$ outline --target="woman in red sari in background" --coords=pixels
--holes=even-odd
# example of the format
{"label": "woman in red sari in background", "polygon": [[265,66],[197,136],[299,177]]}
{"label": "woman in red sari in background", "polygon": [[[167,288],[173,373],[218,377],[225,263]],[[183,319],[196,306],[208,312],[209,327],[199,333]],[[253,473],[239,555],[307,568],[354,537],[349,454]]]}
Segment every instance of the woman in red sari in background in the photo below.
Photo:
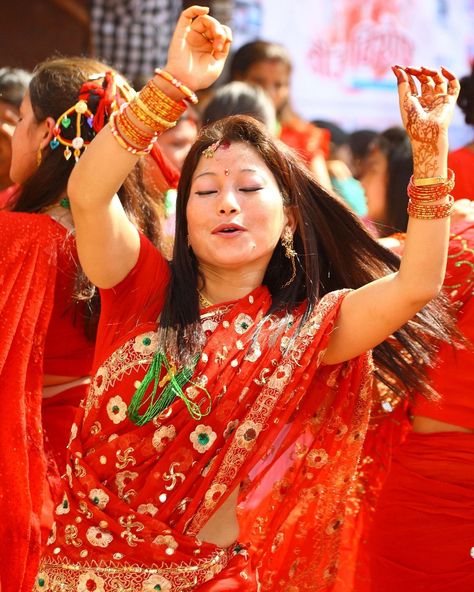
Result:
{"label": "woman in red sari in background", "polygon": [[[376,505],[368,545],[371,587],[364,589],[391,592],[402,590],[409,592],[469,592],[474,589],[474,397],[473,353],[474,333],[474,301],[473,297],[474,263],[474,212],[471,204],[469,210],[460,220],[453,224],[444,289],[457,312],[457,327],[468,340],[467,349],[457,350],[447,343],[441,345],[436,364],[427,376],[441,398],[432,402],[416,392],[408,411],[412,427],[400,446],[394,449],[389,471]],[[364,590],[356,584],[354,590]]]}
{"label": "woman in red sari in background", "polygon": [[[0,390],[2,405],[0,444],[0,467],[2,478],[0,484],[1,542],[0,579],[2,592],[32,589],[31,576],[22,583],[22,575],[27,568],[33,571],[38,564],[40,550],[40,523],[45,543],[51,527],[54,509],[62,497],[60,476],[66,469],[66,447],[74,415],[89,386],[99,311],[98,295],[83,275],[77,260],[73,223],[68,204],[66,189],[69,175],[82,149],[105,124],[116,103],[124,102],[128,86],[110,73],[104,78],[107,67],[96,61],[80,58],[51,59],[37,67],[20,109],[20,118],[12,139],[11,179],[23,187],[10,210],[0,212],[1,291],[0,306]],[[140,165],[130,175],[120,193],[125,208],[135,222],[156,242],[152,203],[140,184]],[[46,464],[49,488],[44,480]],[[66,146],[75,139],[76,146]]]}
{"label": "woman in red sari in background", "polygon": [[[468,144],[458,149],[451,152],[448,156],[448,164],[454,171],[456,175],[456,185],[453,192],[454,199],[472,199],[474,196],[474,138]],[[470,74],[460,79],[460,93],[458,99],[458,105],[464,115],[465,123],[470,126],[474,131],[474,63]]]}
{"label": "woman in red sari in background", "polygon": [[[424,371],[413,370],[387,339],[393,332],[415,357],[428,362],[432,353],[418,338],[417,327],[429,327],[440,313],[436,334],[448,329],[441,309],[432,303],[419,312],[438,292],[444,273],[450,208],[443,183],[436,185],[438,204],[429,219],[411,218],[406,253],[399,270],[394,255],[377,244],[343,205],[322,190],[302,162],[274,143],[262,126],[250,118],[236,116],[204,128],[184,163],[178,191],[176,236],[173,260],[169,265],[154,246],[129,223],[114,193],[158,132],[176,120],[195,91],[212,83],[221,72],[230,44],[230,30],[207,15],[208,8],[194,6],[181,13],[171,45],[167,64],[91,144],[70,178],[69,190],[81,263],[90,280],[101,287],[102,306],[92,387],[72,427],[65,492],[36,581],[36,591],[111,591],[121,589],[174,591],[257,591],[259,576],[264,590],[329,590],[335,575],[340,526],[344,518],[345,496],[352,478],[368,420],[371,368],[369,350],[387,371],[422,388]],[[457,81],[447,72],[437,91],[437,104],[421,107],[403,70],[396,67],[404,122],[415,131],[416,177],[446,176],[446,131],[457,93]],[[434,128],[440,136],[432,143]]]}

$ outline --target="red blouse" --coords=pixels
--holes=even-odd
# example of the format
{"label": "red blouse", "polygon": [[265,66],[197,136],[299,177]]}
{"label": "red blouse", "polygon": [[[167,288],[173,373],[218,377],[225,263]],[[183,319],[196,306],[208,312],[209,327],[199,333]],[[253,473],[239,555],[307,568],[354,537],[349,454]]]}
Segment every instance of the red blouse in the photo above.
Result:
{"label": "red blouse", "polygon": [[[159,251],[144,235],[140,234],[140,250],[138,259],[134,267],[122,281],[111,289],[100,289],[101,299],[101,313],[97,338],[94,368],[96,369],[116,349],[118,342],[122,342],[134,333],[141,333],[146,331],[149,324],[151,330],[156,329],[156,324],[164,303],[165,293],[164,287],[169,282],[170,273],[168,264]],[[154,278],[154,283],[149,281],[143,282],[143,277]],[[134,295],[132,309],[130,305],[130,294]]]}
{"label": "red blouse", "polygon": [[72,295],[75,290],[75,279],[77,268],[77,257],[76,246],[74,237],[68,230],[58,223],[63,232],[63,241],[58,250],[57,272],[55,288],[54,305],[46,339],[43,369],[45,374],[65,376],[85,376],[91,374],[94,348],[94,342],[87,339],[85,334],[83,318],[84,304],[72,301]]}

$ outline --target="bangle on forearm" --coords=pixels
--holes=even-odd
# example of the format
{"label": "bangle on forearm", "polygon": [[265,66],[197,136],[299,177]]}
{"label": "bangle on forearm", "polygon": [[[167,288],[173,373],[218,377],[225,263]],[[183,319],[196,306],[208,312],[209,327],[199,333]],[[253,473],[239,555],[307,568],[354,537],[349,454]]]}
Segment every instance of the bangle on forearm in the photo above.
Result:
{"label": "bangle on forearm", "polygon": [[[454,187],[455,183],[455,179],[454,172],[450,169],[448,169],[448,178],[437,177],[422,179],[416,179],[412,176],[409,182],[407,191],[410,198],[430,202],[438,201],[450,193]],[[429,183],[418,185],[418,181],[428,181],[431,180],[435,180],[438,182]]]}
{"label": "bangle on forearm", "polygon": [[[137,156],[143,156],[149,154],[158,135],[154,134],[148,136],[149,143],[145,145],[142,144],[137,146],[132,143],[133,139],[127,136],[127,134],[124,129],[126,125],[121,122],[124,127],[122,128],[117,126],[116,118],[121,116],[120,110],[111,114],[109,121],[110,130],[118,144],[127,151]],[[137,141],[136,137],[133,138]]]}
{"label": "bangle on forearm", "polygon": [[198,98],[196,94],[190,89],[180,81],[178,80],[168,72],[159,68],[155,68],[155,74],[165,80],[179,90],[184,96],[185,100],[186,100],[193,104],[198,104]]}
{"label": "bangle on forearm", "polygon": [[131,102],[130,107],[134,115],[141,121],[153,129],[155,132],[160,133],[175,126],[178,121],[169,121],[148,107],[146,103],[138,96]]}
{"label": "bangle on forearm", "polygon": [[154,85],[153,81],[149,81],[145,87],[139,92],[129,104],[129,109],[136,119],[156,133],[161,133],[174,126],[187,107],[185,101],[174,101]]}
{"label": "bangle on forearm", "polygon": [[453,209],[454,199],[450,194],[447,202],[435,204],[431,203],[426,203],[420,200],[410,199],[408,203],[407,212],[409,216],[417,219],[430,220],[440,219],[448,217],[451,215]]}

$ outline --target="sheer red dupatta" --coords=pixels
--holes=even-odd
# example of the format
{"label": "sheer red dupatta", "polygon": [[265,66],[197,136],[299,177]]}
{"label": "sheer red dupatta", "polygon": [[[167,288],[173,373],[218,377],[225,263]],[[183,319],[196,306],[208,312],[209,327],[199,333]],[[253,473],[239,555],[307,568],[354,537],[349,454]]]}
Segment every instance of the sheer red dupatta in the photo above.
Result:
{"label": "sheer red dupatta", "polygon": [[[226,575],[227,551],[196,538],[205,523],[231,493],[243,485],[242,543],[249,541],[266,590],[290,584],[304,590],[325,590],[333,578],[345,495],[355,467],[368,416],[370,368],[367,355],[337,366],[321,367],[322,358],[345,292],[333,293],[324,297],[296,336],[295,331],[305,307],[289,315],[267,315],[272,297],[262,286],[234,304],[204,311],[201,318],[207,341],[190,384],[183,389],[192,401],[208,403],[200,386],[205,386],[212,399],[212,411],[196,421],[179,398],[150,422],[139,428],[128,420],[125,410],[155,353],[158,339],[155,324],[141,325],[100,365],[71,434],[68,480],[64,501],[56,508],[56,522],[37,578],[45,591],[53,590],[60,584],[74,590],[89,582],[111,592],[117,584],[128,587],[132,579],[137,589],[158,585],[168,592],[187,590]],[[167,378],[165,372],[159,381],[165,386]],[[311,582],[312,587],[301,588],[303,582]]]}
{"label": "sheer red dupatta", "polygon": [[2,592],[29,592],[32,588],[40,554],[40,519],[45,471],[42,443],[41,410],[42,364],[44,343],[53,303],[56,272],[56,246],[60,236],[53,221],[48,216],[20,213],[0,212],[0,389],[1,403],[0,426],[0,579]]}

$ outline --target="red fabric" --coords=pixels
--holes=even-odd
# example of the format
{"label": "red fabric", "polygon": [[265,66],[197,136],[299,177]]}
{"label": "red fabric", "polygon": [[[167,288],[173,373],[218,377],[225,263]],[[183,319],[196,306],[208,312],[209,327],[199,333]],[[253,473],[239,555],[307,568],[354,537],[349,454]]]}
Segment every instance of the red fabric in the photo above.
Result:
{"label": "red fabric", "polygon": [[5,189],[0,191],[0,210],[5,209],[9,210],[15,201],[19,191],[19,185],[12,185]]}
{"label": "red fabric", "polygon": [[2,549],[0,556],[0,579],[2,592],[31,592],[40,550],[40,518],[45,470],[42,448],[41,411],[41,369],[47,328],[53,304],[53,294],[56,272],[57,248],[61,235],[58,225],[46,216],[5,212],[0,212],[0,252],[2,256],[0,287],[0,386],[2,412],[0,416],[0,538]]}
{"label": "red fabric", "polygon": [[75,291],[75,278],[77,270],[77,256],[74,236],[63,227],[58,224],[63,235],[61,247],[58,251],[58,271],[55,287],[54,306],[46,340],[46,344],[43,369],[45,374],[75,377],[87,376],[91,374],[94,351],[94,343],[87,339],[85,334],[83,317],[84,313],[84,303],[73,301],[72,296]]}
{"label": "red fabric", "polygon": [[310,165],[315,156],[322,153],[325,158],[329,157],[330,134],[329,130],[318,128],[312,124],[295,117],[289,122],[282,125],[280,133],[280,139],[286,144],[295,150],[308,165]]}
{"label": "red fabric", "polygon": [[397,592],[469,592],[474,589],[474,571],[472,554],[474,525],[474,435],[465,433],[411,434],[395,455],[389,477],[385,484],[377,506],[370,542],[372,591]]}
{"label": "red fabric", "polygon": [[87,394],[89,384],[82,384],[68,389],[52,397],[43,398],[42,403],[42,419],[43,429],[45,433],[45,448],[49,451],[57,466],[61,475],[65,472],[67,457],[66,447],[69,440],[71,427],[78,408],[81,401]]}
{"label": "red fabric", "polygon": [[[210,517],[240,484],[241,536],[248,542],[252,570],[258,568],[264,592],[277,589],[329,590],[333,581],[345,498],[364,437],[370,403],[368,355],[336,366],[320,367],[320,362],[345,292],[326,295],[292,342],[304,305],[292,315],[265,316],[271,303],[269,292],[262,286],[241,300],[201,311],[206,343],[191,381],[184,388],[187,395],[205,414],[196,421],[179,398],[152,421],[139,428],[127,418],[127,406],[156,351],[159,337],[156,321],[162,307],[169,271],[160,253],[142,237],[139,261],[126,279],[113,289],[102,291],[102,313],[97,344],[96,371],[88,396],[73,425],[64,501],[56,509],[56,521],[37,578],[47,592],[61,585],[68,590],[98,589],[110,592],[118,587],[175,592],[186,589],[221,590],[236,583],[229,552],[196,537]],[[166,385],[169,376],[162,372],[161,388]],[[248,585],[249,592],[256,592],[255,584]]]}
{"label": "red fabric", "polygon": [[448,156],[448,166],[455,172],[455,187],[451,193],[456,200],[465,198],[474,199],[474,150],[466,147],[464,147],[457,150],[450,152]]}
{"label": "red fabric", "polygon": [[[440,347],[437,366],[430,372],[435,388],[443,396],[439,402],[432,402],[421,396],[415,397],[412,413],[468,428],[474,429],[474,378],[473,369],[474,355],[472,349],[455,350],[446,343]],[[474,283],[474,223],[465,223],[454,228],[450,242],[447,271],[444,287],[454,305],[460,309],[458,315],[458,327],[469,341],[474,344],[474,300],[472,294]]]}
{"label": "red fabric", "polygon": [[[388,592],[401,590],[411,592],[467,592],[473,589],[474,563],[469,553],[472,546],[474,489],[473,485],[474,435],[462,433],[414,434],[408,421],[408,413],[421,415],[457,425],[473,428],[474,354],[472,350],[453,351],[450,347],[442,345],[436,367],[430,371],[434,386],[441,396],[441,402],[431,402],[417,394],[411,411],[407,401],[402,402],[381,389],[376,397],[368,434],[365,441],[357,476],[350,499],[349,516],[343,536],[344,544],[342,562],[345,567],[339,571],[336,592]],[[462,223],[455,226],[450,240],[447,270],[444,287],[454,305],[458,307],[458,326],[470,339],[473,335],[474,227],[473,223]],[[370,544],[372,527],[375,533]]]}

